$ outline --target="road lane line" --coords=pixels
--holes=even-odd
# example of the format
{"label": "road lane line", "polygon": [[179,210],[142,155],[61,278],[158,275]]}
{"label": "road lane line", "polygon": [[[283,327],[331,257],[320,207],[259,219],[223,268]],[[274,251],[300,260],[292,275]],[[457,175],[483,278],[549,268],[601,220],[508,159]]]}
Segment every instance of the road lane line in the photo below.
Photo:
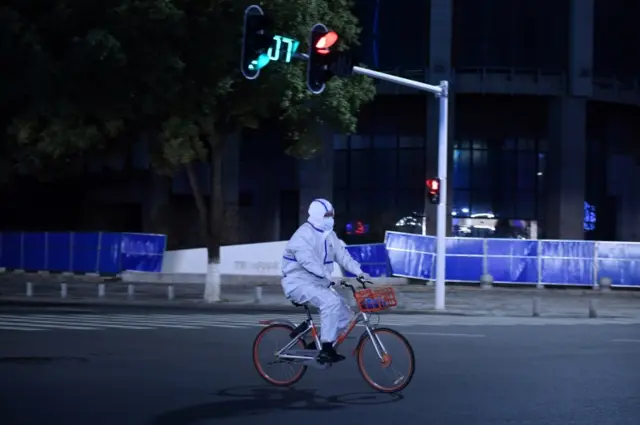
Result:
{"label": "road lane line", "polygon": [[83,315],[77,320],[89,320],[106,322],[111,323],[117,323],[153,326],[156,328],[161,327],[179,327],[187,329],[200,329],[204,327],[218,327],[243,328],[245,327],[224,321],[211,321],[184,319],[180,316],[173,318],[165,318],[159,319],[155,317],[133,316],[123,316],[125,315],[113,316]]}
{"label": "road lane line", "polygon": [[34,320],[30,320],[14,319],[3,316],[0,319],[0,324],[4,325],[19,326],[31,326],[39,328],[67,329],[72,330],[99,330],[104,329],[99,327],[91,326],[80,326],[76,324],[69,324],[51,323],[50,321]]}
{"label": "road lane line", "polygon": [[[207,327],[223,327],[235,329],[241,329],[245,327],[227,322],[192,320],[185,320],[180,316],[158,320],[157,318],[148,316],[122,315],[113,316],[84,314],[64,318],[65,322],[74,319],[74,322],[96,324],[106,327],[126,329],[131,329],[148,330],[162,328],[195,329],[201,329]],[[59,316],[55,315],[35,315],[38,317],[60,321]]]}
{"label": "road lane line", "polygon": [[108,328],[124,329],[141,330],[151,330],[156,328],[147,323],[139,325],[137,324],[122,324],[117,322],[113,323],[107,320],[70,320],[71,318],[60,319],[59,316],[53,315],[49,316],[45,315],[37,315],[37,319],[47,320],[47,322],[60,323],[69,323],[73,325],[78,324],[82,325],[85,324],[93,326],[98,326]]}
{"label": "road lane line", "polygon": [[197,327],[177,324],[159,324],[156,327],[153,322],[148,320],[144,321],[125,321],[125,322],[107,318],[98,318],[86,317],[83,314],[83,318],[77,317],[66,317],[62,319],[57,318],[53,319],[49,319],[43,315],[36,315],[42,318],[42,320],[52,321],[60,323],[69,323],[83,325],[85,324],[90,325],[99,326],[103,328],[107,328],[140,329],[152,330],[161,327],[184,329],[198,329]]}
{"label": "road lane line", "polygon": [[8,323],[0,321],[0,330],[24,331],[43,331],[47,330],[47,329],[35,327],[31,327],[24,325],[16,325],[13,323]]}
{"label": "road lane line", "polygon": [[482,338],[486,336],[482,334],[475,334],[453,333],[445,333],[425,332],[421,332],[403,331],[402,334],[407,335],[430,336],[435,336],[454,337],[477,338]]}
{"label": "road lane line", "polygon": [[640,339],[614,339],[611,341],[615,342],[632,343],[640,343]]}

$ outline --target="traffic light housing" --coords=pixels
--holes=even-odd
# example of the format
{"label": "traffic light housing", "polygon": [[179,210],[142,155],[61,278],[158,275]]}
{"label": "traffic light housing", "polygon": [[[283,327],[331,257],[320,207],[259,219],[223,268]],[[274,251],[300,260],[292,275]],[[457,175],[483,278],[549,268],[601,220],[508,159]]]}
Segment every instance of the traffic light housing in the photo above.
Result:
{"label": "traffic light housing", "polygon": [[309,90],[315,94],[319,94],[323,92],[326,84],[333,76],[346,77],[352,74],[353,67],[351,55],[347,52],[341,52],[332,49],[338,41],[339,37],[337,33],[329,30],[323,23],[317,23],[311,30],[309,40],[309,47],[307,67],[307,85]]}
{"label": "traffic light housing", "polygon": [[273,40],[272,34],[269,33],[269,23],[262,10],[258,5],[251,5],[245,9],[241,58],[241,70],[244,77],[250,80],[258,78],[261,68],[265,66],[269,61],[267,50],[271,45]]}
{"label": "traffic light housing", "polygon": [[427,194],[428,199],[431,204],[439,204],[440,200],[440,193],[441,183],[439,178],[431,178],[426,180]]}
{"label": "traffic light housing", "polygon": [[329,32],[328,28],[323,23],[318,23],[313,26],[310,32],[308,57],[307,66],[307,85],[309,90],[314,94],[320,94],[324,89],[326,83],[330,77],[328,70],[328,58],[331,46],[327,43],[323,43],[322,40],[327,40],[326,36]]}

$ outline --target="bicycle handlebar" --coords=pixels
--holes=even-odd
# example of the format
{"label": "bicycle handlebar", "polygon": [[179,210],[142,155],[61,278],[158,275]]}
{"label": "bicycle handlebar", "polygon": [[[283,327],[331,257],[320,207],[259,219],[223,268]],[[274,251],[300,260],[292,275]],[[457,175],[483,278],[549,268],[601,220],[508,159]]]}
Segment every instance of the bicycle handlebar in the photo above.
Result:
{"label": "bicycle handlebar", "polygon": [[[340,285],[347,288],[351,289],[352,292],[355,296],[356,290],[356,288],[345,280],[340,280]],[[363,278],[356,278],[357,282],[360,283],[363,289],[366,289],[366,284],[373,284],[373,282],[371,281],[366,280]],[[332,286],[336,283],[332,283],[332,285],[330,286]]]}

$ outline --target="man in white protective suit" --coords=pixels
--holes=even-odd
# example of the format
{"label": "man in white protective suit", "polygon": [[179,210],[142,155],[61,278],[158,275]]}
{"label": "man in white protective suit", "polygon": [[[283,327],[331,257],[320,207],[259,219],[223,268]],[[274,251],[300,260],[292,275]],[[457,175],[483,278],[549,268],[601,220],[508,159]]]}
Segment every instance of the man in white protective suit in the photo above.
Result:
{"label": "man in white protective suit", "polygon": [[335,261],[344,269],[361,278],[369,277],[362,272],[360,264],[352,258],[334,231],[334,209],[330,202],[324,199],[316,199],[310,203],[308,211],[309,216],[307,222],[301,225],[288,242],[284,252],[282,270],[283,274],[282,287],[287,298],[299,304],[308,303],[319,309],[321,320],[321,336],[322,348],[318,356],[318,361],[334,363],[345,359],[345,357],[337,353],[333,346],[341,331],[347,327],[353,313],[344,300],[331,286],[331,277]]}

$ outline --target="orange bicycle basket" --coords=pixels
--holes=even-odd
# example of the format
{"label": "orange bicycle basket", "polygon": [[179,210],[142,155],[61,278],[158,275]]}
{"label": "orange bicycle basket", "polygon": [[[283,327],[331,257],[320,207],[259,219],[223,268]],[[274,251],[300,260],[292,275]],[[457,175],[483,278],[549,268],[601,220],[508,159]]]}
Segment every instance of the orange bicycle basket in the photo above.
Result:
{"label": "orange bicycle basket", "polygon": [[369,288],[360,290],[355,292],[355,296],[359,309],[363,312],[377,312],[385,310],[391,307],[397,306],[397,301],[393,287],[381,287],[379,288]]}

